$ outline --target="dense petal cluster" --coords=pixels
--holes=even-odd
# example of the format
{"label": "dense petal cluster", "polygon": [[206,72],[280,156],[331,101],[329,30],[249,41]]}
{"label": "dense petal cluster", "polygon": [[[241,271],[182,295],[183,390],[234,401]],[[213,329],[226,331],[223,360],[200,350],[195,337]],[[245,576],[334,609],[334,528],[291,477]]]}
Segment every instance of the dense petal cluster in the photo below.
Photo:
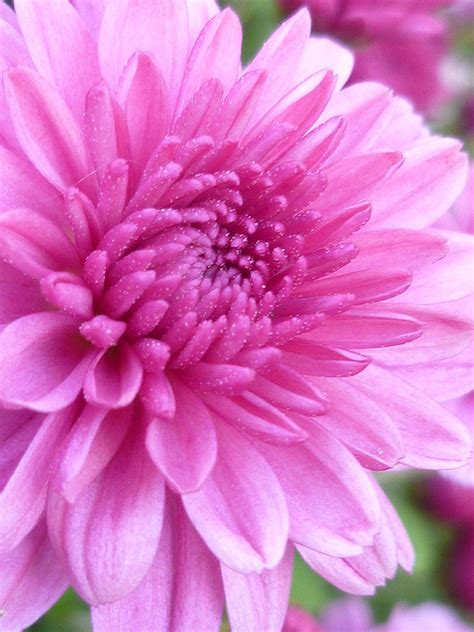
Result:
{"label": "dense petal cluster", "polygon": [[371,0],[280,0],[280,4],[288,12],[306,5],[312,13],[314,27],[318,32],[331,34],[356,47],[356,61],[351,81],[371,80],[382,81],[413,101],[417,107],[425,111],[430,111],[441,103],[446,95],[446,89],[440,78],[440,67],[447,50],[448,36],[446,25],[437,15],[440,9],[456,5],[456,0],[393,0],[386,2],[375,3]]}
{"label": "dense petal cluster", "polygon": [[241,26],[235,14],[203,0],[111,0],[16,0],[16,15],[1,4],[0,26],[4,35],[0,168],[0,575],[0,630],[18,630],[32,623],[71,584],[92,607],[95,631],[155,630],[218,630],[225,601],[233,630],[279,630],[285,617],[294,546],[316,571],[346,591],[368,595],[395,573],[398,563],[409,570],[413,552],[400,521],[370,473],[397,466],[438,469],[461,466],[470,454],[469,436],[462,424],[435,401],[458,397],[472,388],[472,375],[462,355],[472,335],[465,307],[472,286],[465,267],[473,251],[470,236],[428,228],[451,206],[466,180],[466,161],[456,141],[430,136],[409,105],[375,82],[342,88],[351,71],[352,55],[332,42],[310,37],[310,17],[304,10],[282,25],[246,69],[241,69]]}

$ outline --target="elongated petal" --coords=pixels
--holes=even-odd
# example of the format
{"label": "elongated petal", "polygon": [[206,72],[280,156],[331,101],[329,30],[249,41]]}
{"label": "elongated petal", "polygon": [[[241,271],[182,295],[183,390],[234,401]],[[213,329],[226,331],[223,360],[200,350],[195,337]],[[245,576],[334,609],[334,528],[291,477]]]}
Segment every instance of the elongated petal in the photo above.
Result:
{"label": "elongated petal", "polygon": [[211,472],[215,462],[217,453],[217,444],[214,425],[209,412],[202,400],[189,389],[175,380],[172,384],[176,399],[176,413],[172,419],[158,419],[149,426],[147,434],[147,448],[154,462],[175,489],[181,493],[187,493],[195,491],[200,488]]}
{"label": "elongated petal", "polygon": [[86,27],[68,0],[18,0],[15,4],[15,9],[23,35],[36,68],[41,75],[54,85],[79,119],[83,116],[86,92],[99,80],[99,71],[96,47]]}
{"label": "elongated petal", "polygon": [[226,605],[231,626],[234,632],[246,632],[250,630],[281,630],[287,610],[292,572],[293,549],[290,545],[278,566],[270,570],[265,570],[260,574],[253,573],[245,575],[234,571],[221,564],[221,570],[226,598]]}
{"label": "elongated petal", "polygon": [[191,520],[212,552],[225,564],[239,572],[260,572],[265,568],[272,568],[278,564],[286,546],[288,519],[286,503],[280,486],[270,467],[245,437],[228,426],[221,426],[218,433],[219,443],[218,459],[211,475],[198,492],[183,496],[184,506]]}
{"label": "elongated petal", "polygon": [[422,141],[404,153],[405,160],[403,165],[394,177],[383,187],[383,191],[375,195],[373,201],[373,214],[374,224],[378,227],[413,228],[425,228],[434,222],[453,204],[464,186],[467,170],[467,157],[460,153],[460,141],[433,137]]}
{"label": "elongated petal", "polygon": [[133,420],[133,407],[126,408],[108,412],[104,409],[90,406],[86,407],[72,428],[59,458],[60,463],[54,482],[55,487],[71,504],[75,501],[92,481],[101,473],[115,455],[122,443]]}
{"label": "elongated petal", "polygon": [[0,333],[0,356],[2,360],[0,367],[0,399],[12,405],[22,406],[42,412],[50,412],[66,408],[79,394],[90,359],[79,337],[73,320],[61,313],[39,313],[22,317],[9,325]]}
{"label": "elongated petal", "polygon": [[84,599],[93,604],[108,603],[124,597],[138,586],[147,573],[153,561],[158,545],[163,515],[164,489],[163,479],[150,460],[143,446],[143,435],[136,429],[103,472],[72,505],[56,494],[51,494],[48,507],[48,526],[53,544],[58,555],[67,570],[71,582]]}
{"label": "elongated petal", "polygon": [[186,0],[126,0],[122,2],[112,2],[107,4],[99,35],[99,54],[102,73],[113,86],[117,85],[120,74],[126,63],[137,50],[150,52],[170,89],[170,99],[173,104],[179,90],[183,76],[189,45],[189,27]]}
{"label": "elongated petal", "polygon": [[7,101],[18,141],[27,156],[39,172],[54,186],[63,193],[69,186],[77,185],[87,194],[95,195],[95,180],[89,176],[93,171],[78,123],[67,106],[43,78],[34,72],[24,68],[15,68],[7,73],[5,80]]}
{"label": "elongated petal", "polygon": [[422,468],[445,469],[459,467],[467,461],[471,448],[471,441],[468,432],[463,423],[418,390],[384,369],[370,365],[361,375],[350,378],[355,387],[370,398],[375,399],[378,405],[387,413],[398,428],[401,434],[405,455],[402,462],[412,467]]}
{"label": "elongated petal", "polygon": [[44,520],[25,538],[19,546],[0,559],[0,572],[2,579],[0,583],[0,602],[2,606],[2,616],[0,624],[0,629],[6,632],[26,629],[43,615],[59,598],[67,586],[67,580],[61,567],[48,540]]}
{"label": "elongated petal", "polygon": [[148,574],[138,588],[124,598],[111,604],[93,609],[92,617],[95,632],[129,632],[131,619],[137,630],[152,630],[158,632],[181,632],[185,630],[197,630],[204,632],[219,632],[224,600],[221,580],[217,561],[208,550],[186,516],[178,500],[169,494],[167,498],[167,505],[159,547],[153,564]]}
{"label": "elongated petal", "polygon": [[73,420],[71,410],[47,416],[41,423],[35,417],[28,423],[36,425],[40,423],[39,427],[30,444],[20,459],[4,488],[0,494],[0,550],[3,554],[18,545],[37,523],[44,509],[46,499],[47,489],[51,474],[51,465],[57,456],[58,451]]}
{"label": "elongated petal", "polygon": [[285,493],[290,515],[290,537],[294,541],[327,554],[340,557],[361,552],[361,547],[371,543],[378,526],[380,508],[369,479],[355,459],[343,445],[314,423],[306,427],[311,438],[304,444],[297,446],[289,446],[283,449],[264,444],[259,444],[259,449],[273,468]]}

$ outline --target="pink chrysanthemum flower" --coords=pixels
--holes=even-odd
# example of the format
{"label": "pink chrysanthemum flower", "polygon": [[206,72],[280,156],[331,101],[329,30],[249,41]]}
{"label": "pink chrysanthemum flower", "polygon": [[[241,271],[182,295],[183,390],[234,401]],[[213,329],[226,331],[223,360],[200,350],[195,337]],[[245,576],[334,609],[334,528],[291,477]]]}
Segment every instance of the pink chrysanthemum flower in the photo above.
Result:
{"label": "pink chrysanthemum flower", "polygon": [[281,7],[289,11],[306,5],[312,13],[314,28],[319,32],[330,34],[353,45],[356,50],[356,61],[351,81],[372,80],[381,81],[412,100],[423,111],[431,111],[444,101],[447,91],[440,78],[440,67],[447,50],[448,36],[446,24],[436,15],[440,8],[454,5],[457,0],[393,0],[382,2],[371,0],[280,0]]}
{"label": "pink chrysanthemum flower", "polygon": [[347,591],[369,593],[394,574],[398,563],[410,569],[413,553],[400,521],[369,473],[399,465],[421,468],[456,467],[466,460],[470,447],[465,427],[433,400],[454,397],[471,388],[469,369],[457,367],[456,357],[467,345],[470,325],[457,305],[469,292],[469,237],[427,229],[452,204],[465,179],[466,163],[457,142],[430,136],[408,105],[380,85],[368,83],[341,89],[351,70],[351,54],[328,41],[310,38],[310,17],[303,11],[281,26],[246,69],[240,63],[241,31],[237,16],[200,0],[76,0],[77,11],[65,0],[16,0],[16,16],[2,3],[3,65],[0,196],[0,399],[1,403],[0,586],[1,630],[17,630],[30,624],[71,584],[92,607],[94,631],[217,630],[225,602],[233,630],[280,630],[285,616],[294,546],[315,570]]}

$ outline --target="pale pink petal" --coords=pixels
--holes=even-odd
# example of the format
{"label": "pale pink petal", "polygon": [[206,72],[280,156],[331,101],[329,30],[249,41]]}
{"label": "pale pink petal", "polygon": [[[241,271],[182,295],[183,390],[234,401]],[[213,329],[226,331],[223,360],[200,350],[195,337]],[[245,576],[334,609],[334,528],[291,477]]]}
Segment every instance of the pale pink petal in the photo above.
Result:
{"label": "pale pink petal", "polygon": [[217,462],[212,473],[199,491],[183,496],[183,504],[191,520],[212,552],[225,564],[239,572],[260,572],[264,569],[276,566],[282,558],[288,534],[288,517],[285,499],[280,486],[271,468],[244,436],[227,426],[222,425],[218,430],[219,445]]}
{"label": "pale pink petal", "polygon": [[362,374],[351,377],[350,380],[361,393],[376,400],[378,406],[387,413],[400,431],[405,453],[402,462],[413,468],[449,469],[464,465],[470,455],[471,443],[469,434],[463,423],[423,393],[384,369],[371,365]]}
{"label": "pale pink petal", "polygon": [[200,34],[190,54],[179,99],[181,106],[178,111],[184,107],[203,83],[210,79],[218,79],[226,92],[237,81],[241,66],[241,55],[242,33],[240,22],[236,14],[231,9],[225,9],[208,22]]}
{"label": "pale pink petal", "polygon": [[351,632],[367,632],[372,629],[373,622],[371,610],[369,604],[362,599],[350,598],[336,601],[330,604],[323,613],[322,622],[324,629],[333,632],[347,632],[347,624],[350,620]]}
{"label": "pale pink petal", "polygon": [[190,40],[191,43],[195,42],[199,34],[209,20],[210,20],[219,13],[220,9],[216,1],[217,0],[204,0],[190,1],[188,0],[187,7],[189,20]]}
{"label": "pale pink petal", "polygon": [[310,37],[307,41],[303,54],[299,61],[297,73],[297,81],[302,80],[314,73],[320,70],[331,69],[337,77],[336,88],[341,89],[347,81],[352,71],[354,60],[354,56],[350,49],[342,45],[334,39],[319,36],[317,37]]}
{"label": "pale pink petal", "polygon": [[8,106],[18,141],[28,158],[41,174],[60,191],[64,192],[69,186],[76,185],[86,193],[95,193],[94,179],[89,176],[93,171],[78,123],[67,106],[48,83],[35,72],[22,68],[15,68],[7,73],[5,80]]}
{"label": "pale pink petal", "polygon": [[[431,269],[424,269],[414,276],[413,284],[403,298],[404,302],[415,302],[421,304],[441,303],[456,300],[474,294],[474,279],[471,273],[474,259],[474,235],[444,231],[435,231],[434,236],[446,239],[448,251],[447,255],[436,262]],[[474,314],[474,299],[471,299],[471,318]]]}
{"label": "pale pink petal", "polygon": [[112,604],[93,609],[92,618],[95,632],[129,632],[131,620],[137,630],[147,630],[159,632],[181,632],[185,630],[197,630],[204,632],[219,632],[224,598],[217,560],[211,554],[187,518],[178,500],[169,493],[159,547],[154,562],[148,574],[138,588],[124,598]]}
{"label": "pale pink petal", "polygon": [[181,493],[193,492],[200,488],[211,472],[215,462],[217,453],[217,444],[213,421],[207,408],[203,401],[188,388],[177,381],[173,381],[173,389],[176,399],[176,413],[172,419],[157,419],[148,427],[146,444],[151,457],[157,466],[167,479],[171,486]]}
{"label": "pale pink petal", "polygon": [[380,509],[369,478],[348,450],[328,433],[312,422],[305,427],[310,437],[304,444],[283,449],[259,443],[259,449],[271,465],[279,480],[287,500],[290,519],[290,537],[295,542],[325,553],[339,557],[359,553],[362,547],[371,543],[378,526]]}
{"label": "pale pink petal", "polygon": [[30,444],[22,455],[0,495],[0,550],[3,554],[18,545],[21,541],[35,526],[42,515],[45,505],[48,484],[51,476],[51,465],[54,461],[73,419],[73,411],[69,410],[47,416],[41,423],[36,416],[28,424],[36,427],[40,424]]}
{"label": "pale pink petal", "polygon": [[249,65],[246,71],[251,71],[259,69],[266,69],[267,77],[259,102],[259,106],[255,111],[261,115],[266,112],[288,92],[288,77],[292,76],[302,57],[309,37],[311,22],[308,12],[303,10],[282,24],[265,43],[260,51]]}
{"label": "pale pink petal", "polygon": [[96,47],[84,24],[68,0],[16,0],[15,9],[24,38],[32,59],[39,73],[55,87],[79,120],[83,117],[86,93],[99,79],[99,72]]}
{"label": "pale pink petal", "polygon": [[112,86],[116,86],[123,68],[133,54],[138,50],[149,52],[160,70],[170,91],[170,100],[173,104],[182,81],[189,47],[189,31],[187,9],[185,0],[126,0],[122,2],[109,2],[106,7],[99,36],[99,54],[102,73]]}
{"label": "pale pink petal", "polygon": [[79,593],[91,604],[109,603],[125,596],[138,586],[147,573],[153,561],[158,545],[163,515],[164,489],[163,479],[150,460],[143,446],[143,437],[138,428],[130,433],[120,450],[102,473],[72,505],[55,493],[50,494],[48,509],[48,526],[54,547],[69,576],[71,582]]}
{"label": "pale pink petal", "polygon": [[372,202],[374,227],[410,228],[414,229],[427,227],[447,211],[463,189],[467,172],[467,157],[460,152],[460,141],[433,137],[429,139],[420,141],[411,148],[404,152],[404,163],[395,176],[384,185],[383,192],[374,195]]}
{"label": "pale pink petal", "polygon": [[106,0],[72,0],[72,3],[89,29],[96,39],[98,35],[103,15],[105,8]]}
{"label": "pale pink petal", "polygon": [[0,600],[2,616],[0,622],[0,631],[7,632],[23,630],[31,625],[38,619],[56,602],[67,587],[67,580],[48,540],[44,521],[22,541],[19,546],[0,559],[0,572],[2,579],[0,583]]}
{"label": "pale pink petal", "polygon": [[0,334],[0,356],[2,360],[0,367],[0,400],[16,406],[21,406],[42,412],[59,410],[68,406],[79,395],[90,358],[87,350],[78,334],[73,320],[64,314],[47,312],[25,316],[8,325]]}
{"label": "pale pink petal", "polygon": [[291,582],[293,554],[293,549],[290,545],[278,566],[270,570],[265,570],[260,573],[241,574],[221,564],[221,570],[224,586],[228,616],[233,632],[246,632],[250,630],[281,630],[286,614]]}
{"label": "pale pink petal", "polygon": [[401,435],[396,425],[387,413],[378,406],[377,399],[368,397],[362,393],[348,380],[342,384],[333,379],[317,378],[316,383],[330,398],[331,406],[327,414],[317,420],[325,429],[333,434],[353,452],[364,467],[376,470],[384,470],[395,466],[403,457],[405,453]]}
{"label": "pale pink petal", "polygon": [[363,577],[348,564],[346,559],[340,559],[328,556],[297,544],[296,548],[308,565],[317,573],[341,590],[352,594],[361,595],[373,595],[375,592],[375,586]]}

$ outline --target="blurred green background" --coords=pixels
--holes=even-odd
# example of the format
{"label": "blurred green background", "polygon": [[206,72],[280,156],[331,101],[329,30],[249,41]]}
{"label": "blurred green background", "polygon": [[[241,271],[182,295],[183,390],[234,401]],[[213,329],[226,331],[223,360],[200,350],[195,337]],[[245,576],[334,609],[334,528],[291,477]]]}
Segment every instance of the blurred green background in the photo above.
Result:
{"label": "blurred green background", "polygon": [[[414,573],[410,576],[400,571],[395,579],[382,589],[370,600],[376,619],[382,622],[397,602],[414,603],[433,600],[450,603],[450,597],[446,581],[446,566],[451,543],[455,536],[455,531],[446,525],[436,521],[421,509],[420,492],[424,476],[397,474],[383,477],[384,487],[406,526],[416,550],[417,560]],[[244,24],[244,60],[249,59],[281,20],[282,16],[273,0],[235,0],[221,3],[232,5],[239,13]],[[36,624],[28,629],[33,632],[86,632],[91,630],[88,608],[72,591],[68,591],[58,603]],[[330,601],[339,598],[344,595],[313,573],[301,559],[296,559],[292,592],[292,602],[305,608],[316,615],[322,612]],[[432,123],[435,129],[458,136],[463,135],[459,125],[459,112],[461,103],[454,100]],[[467,28],[458,33],[456,40],[456,53],[463,63],[472,64],[474,49],[474,32]],[[472,139],[465,139],[473,150]]]}

